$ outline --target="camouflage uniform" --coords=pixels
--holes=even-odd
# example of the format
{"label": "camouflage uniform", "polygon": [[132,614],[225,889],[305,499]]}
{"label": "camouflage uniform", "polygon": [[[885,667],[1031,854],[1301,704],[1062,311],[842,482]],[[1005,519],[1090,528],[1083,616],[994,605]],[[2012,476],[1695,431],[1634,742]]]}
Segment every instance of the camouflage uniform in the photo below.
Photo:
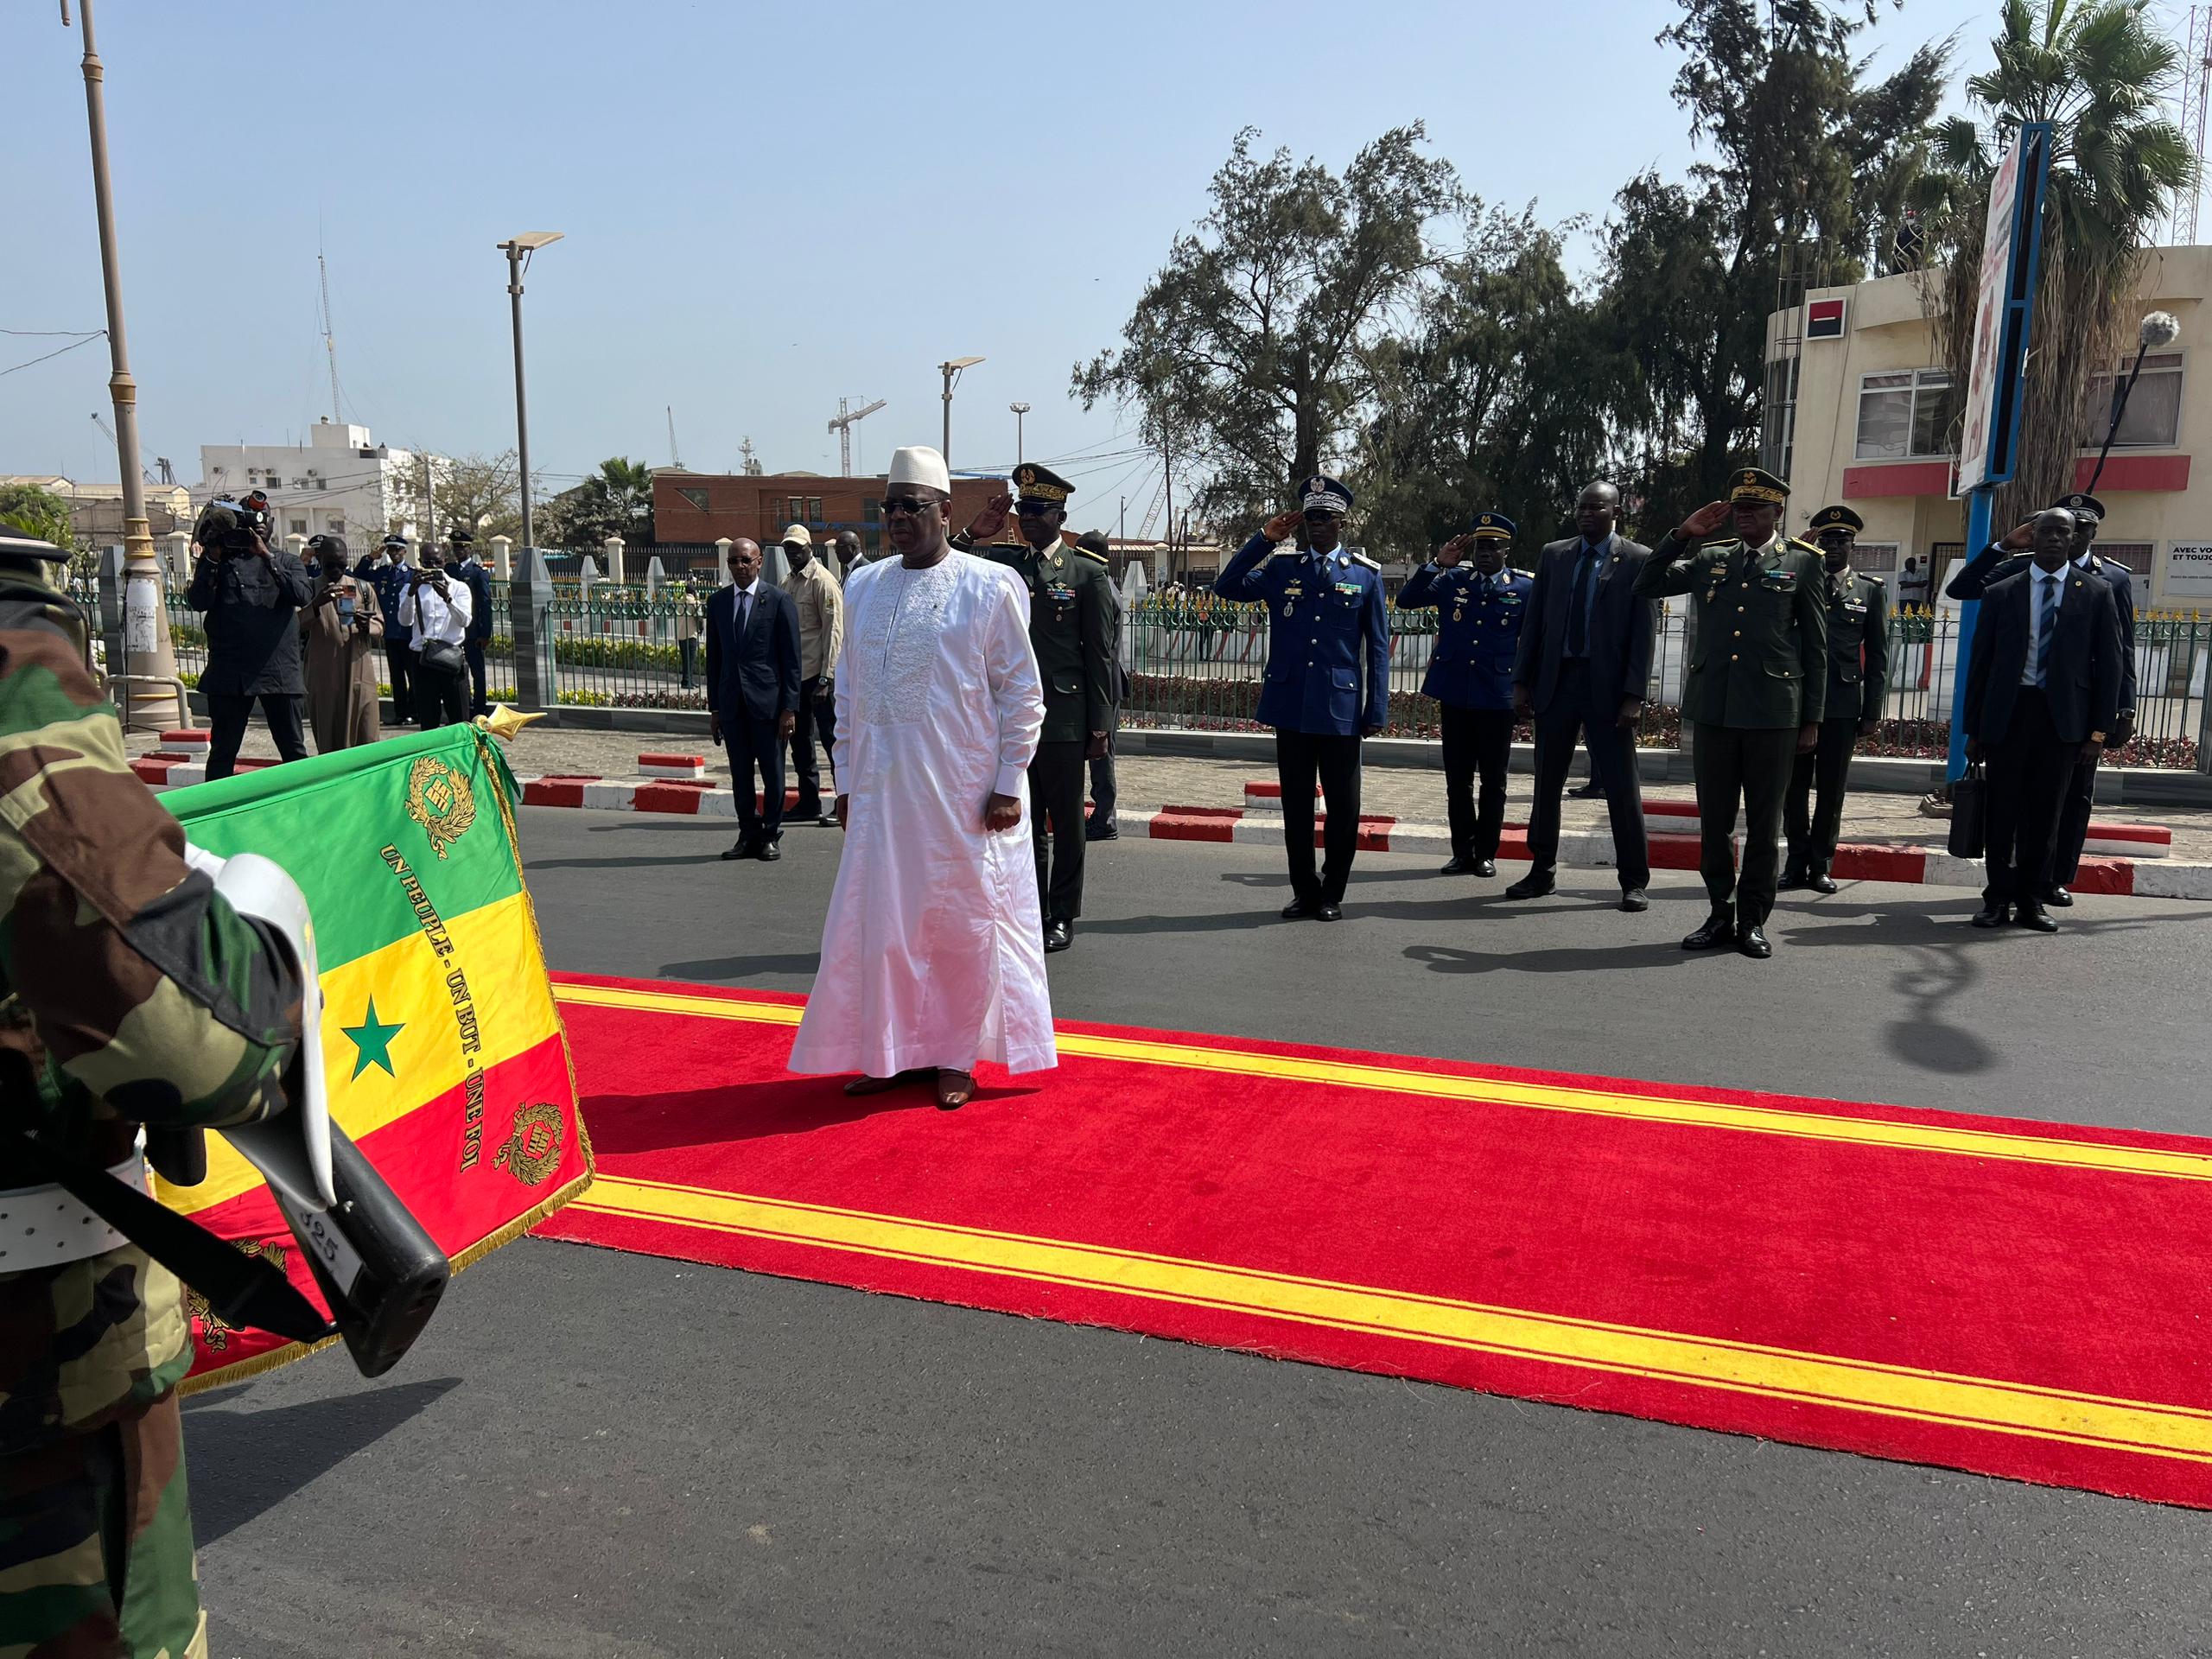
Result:
{"label": "camouflage uniform", "polygon": [[[282,1103],[276,1077],[297,1039],[301,987],[274,937],[237,913],[184,863],[182,830],[129,771],[112,708],[103,701],[82,659],[81,620],[0,529],[0,1117],[58,1152],[105,1169],[129,1160],[139,1127],[226,1126],[263,1118]],[[175,1389],[192,1357],[180,1282],[133,1246],[57,1266],[0,1273],[0,1656],[204,1655]]]}

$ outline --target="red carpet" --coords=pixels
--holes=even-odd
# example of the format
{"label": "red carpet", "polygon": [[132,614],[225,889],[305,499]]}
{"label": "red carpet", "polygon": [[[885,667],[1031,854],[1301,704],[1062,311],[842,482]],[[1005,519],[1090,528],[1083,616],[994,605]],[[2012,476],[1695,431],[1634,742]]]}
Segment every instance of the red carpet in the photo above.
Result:
{"label": "red carpet", "polygon": [[595,1186],[537,1230],[543,1236],[1241,1350],[1878,1456],[2212,1509],[2212,1141],[1776,1096],[1698,1090],[1106,1027],[1064,1024],[1059,1071],[1016,1080],[986,1070],[977,1099],[957,1115],[937,1112],[926,1089],[849,1101],[835,1079],[796,1079],[783,1071],[800,998],[562,976],[557,981],[600,1172]]}

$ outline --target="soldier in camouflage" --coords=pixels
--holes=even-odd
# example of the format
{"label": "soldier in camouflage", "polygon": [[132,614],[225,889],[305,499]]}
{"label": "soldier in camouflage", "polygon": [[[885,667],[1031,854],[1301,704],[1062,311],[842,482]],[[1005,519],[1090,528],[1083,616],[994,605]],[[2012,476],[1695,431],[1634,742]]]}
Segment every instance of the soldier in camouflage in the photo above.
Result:
{"label": "soldier in camouflage", "polygon": [[[143,1183],[140,1130],[226,1127],[260,1120],[283,1106],[278,1077],[298,1039],[302,988],[289,955],[271,931],[235,912],[183,859],[183,831],[127,767],[118,724],[88,671],[83,613],[55,587],[63,552],[0,522],[0,1126],[32,1135],[47,1151]],[[74,1201],[49,1188],[0,1192],[0,1656],[204,1656],[175,1389],[192,1357],[181,1284],[137,1248],[96,1228],[82,1211],[61,1249],[26,1220],[35,1209],[60,1215]]]}

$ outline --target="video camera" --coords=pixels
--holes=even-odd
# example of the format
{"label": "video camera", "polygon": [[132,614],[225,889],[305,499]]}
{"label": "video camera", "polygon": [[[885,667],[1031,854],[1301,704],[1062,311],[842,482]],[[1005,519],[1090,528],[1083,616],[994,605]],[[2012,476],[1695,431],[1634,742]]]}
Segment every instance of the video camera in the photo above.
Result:
{"label": "video camera", "polygon": [[210,503],[201,514],[193,537],[202,548],[220,554],[252,553],[256,533],[266,543],[273,525],[273,517],[266,506],[255,506],[238,500],[220,499]]}

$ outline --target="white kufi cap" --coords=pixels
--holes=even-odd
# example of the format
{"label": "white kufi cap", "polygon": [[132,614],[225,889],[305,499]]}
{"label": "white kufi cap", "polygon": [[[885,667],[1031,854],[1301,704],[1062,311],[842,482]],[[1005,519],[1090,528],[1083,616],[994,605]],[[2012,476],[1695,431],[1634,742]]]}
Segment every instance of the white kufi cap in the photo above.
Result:
{"label": "white kufi cap", "polygon": [[948,467],[938,449],[925,446],[912,446],[895,449],[890,465],[887,484],[930,486],[949,496],[951,492]]}

